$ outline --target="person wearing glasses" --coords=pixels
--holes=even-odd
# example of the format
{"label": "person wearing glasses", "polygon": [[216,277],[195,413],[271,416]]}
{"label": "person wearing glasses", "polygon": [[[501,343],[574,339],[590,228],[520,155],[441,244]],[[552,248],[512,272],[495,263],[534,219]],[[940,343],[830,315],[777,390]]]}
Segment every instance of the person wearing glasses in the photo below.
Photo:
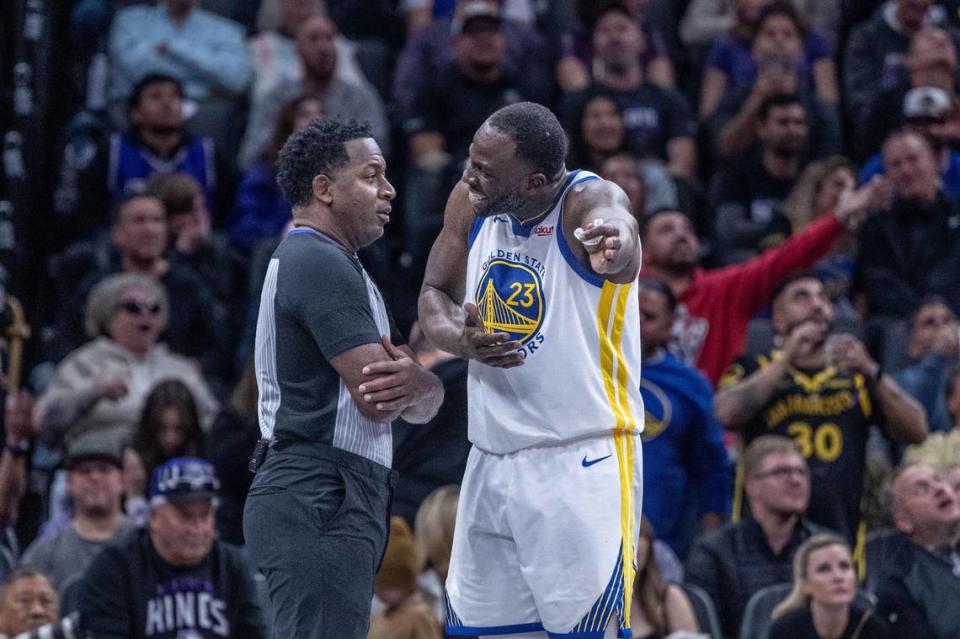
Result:
{"label": "person wearing glasses", "polygon": [[158,338],[167,323],[170,312],[167,292],[153,277],[138,273],[123,273],[106,277],[90,291],[84,320],[86,331],[91,340],[67,356],[57,367],[37,406],[42,425],[41,439],[49,446],[58,446],[64,438],[68,443],[83,433],[98,431],[112,431],[123,441],[128,441],[139,418],[144,400],[158,382],[168,379],[181,380],[190,390],[198,406],[203,426],[208,429],[217,410],[217,403],[209,387],[191,360],[170,351]]}
{"label": "person wearing glasses", "polygon": [[84,247],[77,245],[67,250],[68,258],[63,270],[73,268],[77,271],[75,283],[62,282],[58,285],[64,292],[64,306],[58,317],[54,357],[58,360],[84,342],[83,310],[93,287],[105,277],[115,273],[141,273],[152,277],[161,283],[168,294],[169,311],[161,338],[173,352],[196,359],[201,365],[206,376],[218,380],[230,376],[224,369],[224,355],[229,334],[223,327],[229,325],[224,309],[198,274],[179,260],[169,259],[169,213],[157,197],[141,194],[122,199],[114,208],[108,243],[94,244],[92,248],[93,255],[83,256]]}
{"label": "person wearing glasses", "polygon": [[745,449],[742,460],[746,494],[751,516],[706,534],[696,541],[688,556],[685,574],[686,581],[703,589],[716,605],[724,637],[736,637],[748,602],[752,595],[765,587],[791,581],[794,554],[803,542],[825,529],[810,523],[804,516],[810,497],[810,471],[797,443],[789,438],[778,435],[761,435]]}
{"label": "person wearing glasses", "polygon": [[[923,442],[928,432],[926,412],[870,355],[862,343],[851,334],[833,332],[834,311],[820,280],[810,271],[790,273],[771,295],[771,319],[778,346],[770,353],[739,358],[720,381],[714,404],[717,419],[728,429],[737,430],[746,445],[762,434],[778,434],[794,438],[811,471],[810,521],[843,534],[852,545],[856,540],[861,523],[860,506],[866,462],[866,447],[870,424],[880,424],[889,438],[904,444]],[[742,482],[737,483],[734,500],[742,505]]]}

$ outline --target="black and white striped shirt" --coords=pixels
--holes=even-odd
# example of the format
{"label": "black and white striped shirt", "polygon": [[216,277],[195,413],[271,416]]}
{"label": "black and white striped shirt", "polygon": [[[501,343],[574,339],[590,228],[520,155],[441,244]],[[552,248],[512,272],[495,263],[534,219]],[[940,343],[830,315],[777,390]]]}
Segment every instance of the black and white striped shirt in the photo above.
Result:
{"label": "black and white striped shirt", "polygon": [[369,343],[380,343],[381,335],[390,334],[394,345],[402,342],[378,288],[364,270],[358,258],[324,235],[311,229],[299,228],[291,232],[273,254],[264,282],[256,333],[255,364],[259,393],[259,420],[262,437],[269,439],[314,441],[349,451],[388,467],[392,464],[391,424],[374,422],[361,415],[347,387],[330,363],[331,358],[354,347]]}

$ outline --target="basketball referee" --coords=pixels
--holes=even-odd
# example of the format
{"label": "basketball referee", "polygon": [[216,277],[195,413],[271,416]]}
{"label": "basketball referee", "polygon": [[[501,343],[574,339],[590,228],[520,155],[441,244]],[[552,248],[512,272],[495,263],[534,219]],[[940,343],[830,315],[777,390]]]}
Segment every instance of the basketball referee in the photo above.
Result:
{"label": "basketball referee", "polygon": [[252,462],[256,474],[244,511],[244,532],[251,554],[266,580],[274,613],[275,637],[287,639],[364,639],[367,633],[374,577],[387,541],[389,507],[393,486],[391,421],[402,415],[407,422],[422,423],[435,416],[443,398],[440,380],[419,365],[401,339],[377,287],[364,270],[355,252],[382,236],[395,192],[385,175],[385,160],[367,125],[319,119],[290,137],[279,154],[277,180],[292,208],[295,227],[274,252],[264,282],[257,327],[255,357],[259,397],[259,422],[263,437]]}

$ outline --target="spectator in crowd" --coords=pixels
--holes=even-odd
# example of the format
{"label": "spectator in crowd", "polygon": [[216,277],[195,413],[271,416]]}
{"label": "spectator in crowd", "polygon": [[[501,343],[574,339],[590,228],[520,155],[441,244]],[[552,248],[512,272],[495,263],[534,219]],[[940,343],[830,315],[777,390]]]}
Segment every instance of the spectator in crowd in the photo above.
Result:
{"label": "spectator in crowd", "polygon": [[904,463],[922,462],[942,471],[947,477],[949,482],[956,492],[960,489],[960,372],[954,372],[947,381],[945,393],[946,399],[946,409],[949,415],[951,425],[950,430],[932,433],[922,444],[908,447],[904,459]]}
{"label": "spectator in crowd", "polygon": [[947,381],[956,370],[960,351],[960,326],[953,312],[942,298],[932,297],[925,300],[912,318],[912,329],[907,349],[910,362],[906,367],[894,373],[894,378],[901,387],[922,404],[927,414],[931,431],[950,431],[953,427],[953,421],[947,410]]}
{"label": "spectator in crowd", "polygon": [[781,346],[770,354],[739,357],[721,381],[714,405],[718,420],[730,429],[737,429],[745,445],[770,432],[795,438],[812,474],[810,507],[807,513],[811,521],[845,535],[851,541],[857,538],[860,521],[860,508],[870,425],[879,419],[893,439],[905,443],[920,443],[927,435],[927,418],[922,406],[903,391],[890,375],[886,375],[858,340],[850,334],[833,334],[827,341],[834,315],[821,282],[810,271],[790,274],[771,295],[772,324]]}
{"label": "spectator in crowd", "polygon": [[[562,52],[556,67],[556,73],[560,89],[566,92],[581,90],[589,87],[592,74],[590,70],[596,62],[594,56],[591,26],[596,19],[595,13],[603,8],[603,3],[579,2],[577,7],[579,15],[577,21],[562,39]],[[650,6],[649,0],[635,0],[622,3],[630,12],[641,30],[644,44],[640,59],[644,73],[651,83],[667,89],[675,89],[675,73],[663,35],[648,21]]]}
{"label": "spectator in crowd", "polygon": [[957,202],[946,197],[943,192],[934,150],[926,139],[912,131],[895,132],[885,142],[883,152],[887,175],[895,196],[890,210],[867,221],[862,228],[859,239],[858,282],[864,293],[871,314],[906,318],[918,307],[922,299],[929,294],[942,295],[955,313],[960,309],[960,209]]}
{"label": "spectator in crowd", "polygon": [[766,99],[776,94],[798,94],[804,103],[809,131],[809,139],[803,153],[804,159],[811,160],[839,153],[842,145],[839,117],[834,103],[824,100],[809,86],[804,83],[800,68],[804,56],[799,19],[789,2],[773,2],[762,10],[752,45],[752,53],[757,69],[753,80],[738,86],[731,86],[710,115],[711,138],[718,154],[725,157],[742,156],[755,147],[760,109]]}
{"label": "spectator in crowd", "polygon": [[367,639],[441,639],[443,635],[439,620],[417,590],[417,561],[413,533],[403,517],[393,516],[390,521],[390,536],[374,584],[374,593],[382,608],[372,614]]}
{"label": "spectator in crowd", "polygon": [[231,224],[231,236],[233,244],[245,251],[250,251],[258,241],[278,236],[291,219],[292,215],[290,206],[286,201],[276,182],[275,165],[280,148],[291,134],[306,127],[309,122],[323,114],[320,100],[313,96],[304,94],[294,99],[283,107],[274,126],[274,132],[270,143],[260,157],[249,165],[242,175],[236,196],[233,220]]}
{"label": "spectator in crowd", "polygon": [[262,638],[266,637],[251,570],[240,550],[215,538],[215,511],[219,482],[210,464],[202,459],[174,458],[156,469],[151,479],[149,525],[121,543],[108,548],[95,558],[85,575],[79,597],[79,609],[86,629],[92,638],[125,637],[132,639],[178,634],[192,636]]}
{"label": "spectator in crowd", "polygon": [[48,576],[38,571],[22,569],[12,574],[4,581],[0,594],[0,637],[12,638],[55,622],[59,615],[59,600],[55,590]]}
{"label": "spectator in crowd", "polygon": [[[603,73],[594,75],[593,82],[596,87],[604,89],[615,98],[623,115],[628,149],[640,157],[656,158],[664,162],[673,176],[691,180],[696,174],[695,120],[682,95],[653,84],[645,77],[640,58],[644,45],[642,32],[629,10],[621,3],[613,2],[603,6],[599,12],[593,27],[593,47],[596,60]],[[593,95],[590,90],[566,94],[558,110],[562,115],[568,131],[573,129],[572,122],[582,110],[581,104]]]}
{"label": "spectator in crowd", "polygon": [[835,67],[828,42],[819,32],[809,30],[800,13],[789,0],[734,0],[735,22],[731,31],[713,42],[706,64],[701,91],[699,111],[701,118],[708,118],[714,111],[727,90],[751,86],[761,71],[766,71],[769,65],[788,61],[779,58],[774,62],[770,56],[789,54],[789,64],[798,67],[798,81],[820,99],[831,104],[839,103],[839,93]]}
{"label": "spectator in crowd", "polygon": [[935,5],[934,0],[888,0],[877,8],[869,19],[855,26],[847,39],[843,62],[844,93],[847,116],[853,122],[861,121],[880,93],[893,87],[903,79],[904,63],[912,38],[925,26],[940,26],[946,23],[945,10]]}
{"label": "spectator in crowd", "polygon": [[583,100],[580,111],[574,118],[569,132],[570,142],[569,155],[570,165],[586,170],[597,172],[605,160],[613,155],[624,151],[626,147],[626,139],[623,115],[614,95],[602,89],[591,90],[590,96]]}
{"label": "spectator in crowd", "polygon": [[730,484],[729,463],[723,441],[723,432],[713,415],[712,404],[713,390],[701,373],[683,363],[666,350],[671,334],[677,300],[666,284],[651,278],[640,278],[639,296],[643,358],[640,389],[644,400],[645,424],[643,435],[644,455],[644,485],[657,488],[646,492],[642,510],[662,541],[666,541],[678,555],[685,556],[696,531],[687,525],[688,513],[693,509],[699,516],[700,527],[704,531],[713,530],[722,524],[729,512]]}
{"label": "spectator in crowd", "polygon": [[474,134],[487,117],[500,108],[524,100],[543,102],[546,96],[540,95],[528,71],[508,66],[506,40],[501,13],[496,1],[469,2],[453,22],[454,36],[453,59],[438,70],[437,75],[423,84],[403,125],[414,170],[408,178],[404,214],[404,248],[412,257],[415,264],[422,264],[442,223],[442,202],[447,194],[447,188],[459,179]]}
{"label": "spectator in crowd", "polygon": [[110,79],[109,94],[113,103],[122,103],[137,83],[148,73],[155,72],[167,74],[184,82],[184,95],[197,105],[192,127],[225,142],[238,111],[237,103],[247,89],[251,78],[251,69],[242,26],[198,7],[198,0],[165,0],[152,5],[138,5],[126,7],[118,11],[114,19],[109,38]]}
{"label": "spectator in crowd", "polygon": [[261,96],[254,95],[250,108],[250,116],[239,157],[241,167],[248,167],[269,146],[275,123],[283,107],[299,95],[306,94],[314,96],[320,101],[323,114],[333,117],[352,118],[369,122],[376,139],[386,154],[389,150],[389,133],[384,107],[374,88],[367,82],[348,82],[336,74],[338,54],[335,42],[338,27],[330,18],[313,14],[299,28],[296,35],[296,50],[303,68],[301,77],[277,85],[274,90]]}
{"label": "spectator in crowd", "polygon": [[841,194],[854,188],[857,182],[855,165],[842,156],[834,156],[812,163],[806,166],[796,181],[793,188],[784,203],[783,208],[795,232],[800,231],[816,219],[828,214],[837,206]]}
{"label": "spectator in crowd", "polygon": [[154,174],[183,173],[191,176],[201,185],[204,195],[220,217],[225,216],[231,198],[231,170],[225,158],[216,152],[214,142],[209,138],[192,136],[186,132],[183,104],[183,87],[180,81],[170,75],[151,73],[142,77],[131,90],[127,103],[128,132],[111,134],[78,173],[79,194],[77,210],[72,213],[74,232],[92,236],[109,224],[108,213],[126,197],[143,193],[148,179]]}
{"label": "spectator in crowd", "polygon": [[[803,170],[783,205],[784,211],[790,221],[794,233],[801,231],[814,220],[828,214],[837,207],[841,194],[854,188],[856,184],[856,167],[847,159],[841,156],[833,156],[826,159],[812,162]],[[854,274],[854,259],[856,252],[856,237],[848,235],[836,243],[832,251],[814,264],[814,270],[823,283],[828,297],[834,307],[835,326],[854,331],[861,329],[862,320],[850,301],[850,295]]]}
{"label": "spectator in crowd", "polygon": [[[245,275],[245,266],[232,249],[228,236],[222,232],[214,230],[204,194],[201,187],[194,178],[186,174],[154,175],[148,182],[146,192],[160,200],[166,212],[168,232],[169,257],[171,261],[185,266],[198,276],[223,308],[231,308],[244,293],[239,283]],[[236,334],[236,326],[232,326],[230,335]]]}
{"label": "spectator in crowd", "polygon": [[222,483],[219,506],[217,510],[217,528],[221,539],[241,546],[244,542],[242,523],[243,510],[247,494],[254,475],[249,470],[250,457],[260,435],[258,419],[258,390],[252,356],[244,367],[243,375],[215,420],[208,439],[216,444],[209,447],[209,457]]}
{"label": "spectator in crowd", "polygon": [[[302,25],[312,16],[325,14],[325,0],[263,0],[260,4],[260,9],[257,19],[257,33],[249,39],[247,43],[253,68],[253,82],[250,91],[251,103],[259,103],[270,99],[270,95],[278,90],[284,91],[288,86],[300,83],[303,75],[303,65],[297,52],[296,35]],[[357,63],[353,45],[338,33],[334,39],[336,54],[335,76],[350,85],[365,84],[367,80]]]}
{"label": "spectator in crowd", "polygon": [[837,637],[856,637],[864,639],[888,639],[890,635],[885,623],[871,611],[852,606],[856,592],[856,572],[850,549],[844,540],[830,533],[815,535],[802,544],[795,554],[793,573],[793,588],[788,597],[773,610],[774,623],[770,630],[770,639],[823,639]]}
{"label": "spectator in crowd", "polygon": [[699,628],[692,605],[686,594],[678,584],[666,582],[661,577],[655,558],[655,531],[647,518],[642,518],[639,528],[639,536],[635,558],[637,567],[631,602],[630,627],[634,637],[665,637],[678,632],[697,633]]}
{"label": "spectator in crowd", "polygon": [[62,595],[65,588],[83,573],[96,555],[106,546],[134,529],[134,523],[125,517],[121,508],[123,492],[121,446],[117,438],[106,433],[88,433],[77,438],[68,446],[64,466],[67,471],[67,490],[72,503],[72,517],[68,525],[40,536],[26,551],[20,562],[21,567],[42,571],[56,590]]}
{"label": "spectator in crowd", "polygon": [[[732,0],[692,0],[688,5],[679,26],[679,34],[682,40],[688,47],[697,48],[710,44],[714,40],[731,31],[735,37],[744,28],[737,28],[740,22],[735,14],[746,9],[755,13],[764,5],[765,0],[742,1],[736,2]],[[819,30],[831,45],[835,44],[842,26],[843,8],[840,3],[829,0],[794,0],[794,4],[800,12],[815,28]]]}
{"label": "spectator in crowd", "polygon": [[806,111],[802,100],[795,94],[776,94],[765,99],[758,112],[757,135],[761,156],[734,163],[732,168],[719,170],[715,187],[716,232],[717,248],[723,262],[730,263],[742,262],[767,249],[782,243],[791,233],[791,225],[783,210],[783,203],[796,182],[802,168],[800,155],[807,141],[809,130]]}
{"label": "spectator in crowd", "polygon": [[960,580],[957,576],[957,562],[960,551],[957,547],[957,532],[960,525],[960,509],[954,489],[930,466],[921,463],[905,466],[892,481],[892,515],[897,532],[889,545],[891,549],[886,555],[877,584],[878,614],[887,619],[893,632],[902,637],[921,637],[933,639],[953,639],[960,627],[960,608],[956,605],[960,597]]}
{"label": "spectator in crowd", "polygon": [[72,353],[59,365],[37,405],[43,427],[42,438],[54,447],[66,436],[69,441],[88,431],[114,431],[128,439],[133,432],[147,395],[158,381],[169,378],[182,380],[191,390],[199,405],[204,425],[209,424],[217,405],[212,393],[192,362],[170,352],[166,345],[158,343],[158,336],[167,323],[169,306],[165,289],[151,277],[136,272],[108,276],[93,288],[88,299],[85,326],[92,341]]}
{"label": "spectator in crowd", "polygon": [[58,338],[67,352],[78,347],[84,339],[83,309],[92,288],[106,276],[117,273],[137,273],[156,279],[165,289],[171,309],[162,338],[174,352],[196,359],[202,364],[205,373],[216,379],[223,375],[223,353],[228,336],[222,328],[226,323],[225,312],[197,274],[179,261],[167,259],[168,231],[166,215],[162,202],[153,196],[135,195],[122,200],[116,207],[110,237],[113,250],[103,262],[96,263],[78,284],[59,319]]}
{"label": "spectator in crowd", "polygon": [[204,435],[196,402],[189,388],[180,380],[170,379],[158,382],[149,393],[144,401],[141,414],[129,445],[123,452],[123,468],[126,512],[140,519],[147,511],[145,500],[148,480],[158,466],[175,457],[204,457],[206,449]]}
{"label": "spectator in crowd", "polygon": [[[662,161],[650,158],[640,160],[626,149],[626,138],[623,117],[614,94],[602,89],[593,89],[588,92],[592,96],[583,103],[581,114],[573,120],[574,129],[570,133],[570,148],[568,165],[599,173],[606,179],[613,179],[627,194],[635,213],[641,217],[645,212],[668,206],[675,207],[677,203],[677,188]],[[623,184],[608,176],[606,171],[619,177]]]}
{"label": "spectator in crowd", "polygon": [[[915,132],[927,139],[934,151],[935,159],[941,178],[941,187],[945,195],[950,198],[960,197],[960,152],[953,149],[951,145],[956,143],[954,130],[960,112],[955,109],[955,103],[948,93],[938,87],[918,87],[908,91],[903,100],[903,114],[904,130]],[[885,173],[885,167],[882,152],[877,152],[865,161],[860,171],[859,176],[861,182],[867,181],[874,175]],[[882,129],[875,133],[880,136],[878,144],[882,142],[893,129]]]}
{"label": "spectator in crowd", "polygon": [[[398,55],[393,80],[392,102],[399,122],[405,121],[410,115],[419,96],[427,85],[440,75],[443,69],[449,67],[455,57],[457,35],[467,14],[479,11],[475,6],[488,4],[489,0],[457,0],[454,16],[435,19],[411,37]],[[513,19],[508,14],[502,22],[502,32],[505,43],[506,67],[524,71],[525,79],[534,89],[531,93],[546,100],[552,93],[554,82],[552,49],[543,36],[536,28]]]}
{"label": "spectator in crowd", "polygon": [[689,217],[676,210],[661,210],[647,216],[640,228],[643,242],[645,273],[661,279],[669,285],[679,303],[670,350],[688,365],[696,365],[714,384],[736,356],[744,350],[746,327],[759,310],[766,306],[774,287],[789,271],[808,267],[829,251],[835,241],[843,235],[845,227],[855,227],[864,217],[878,187],[872,183],[856,191],[845,191],[831,214],[822,216],[783,244],[746,263],[707,271],[699,266],[701,246]]}
{"label": "spectator in crowd", "polygon": [[467,361],[434,347],[420,329],[419,323],[415,323],[411,329],[408,343],[420,364],[438,377],[443,385],[445,394],[443,402],[436,416],[425,424],[411,424],[402,419],[393,423],[393,469],[401,475],[393,494],[392,513],[401,516],[411,525],[423,501],[435,490],[445,485],[459,484],[462,480],[470,448],[467,436]]}
{"label": "spectator in crowd", "polygon": [[[957,134],[946,130],[945,121],[955,110],[958,63],[956,46],[950,36],[943,28],[925,27],[912,36],[905,62],[907,77],[884,91],[869,105],[862,121],[857,122],[855,139],[853,146],[858,158],[866,158],[879,151],[886,137],[906,122],[942,146],[955,142],[945,133]],[[877,155],[864,167],[865,171],[876,170],[878,161],[882,167],[882,159]]]}
{"label": "spectator in crowd", "polygon": [[439,619],[445,619],[445,599],[444,590],[449,568],[460,488],[458,484],[450,484],[436,489],[424,500],[416,514],[414,527],[416,552],[418,563],[417,579],[423,597],[433,608]]}
{"label": "spectator in crowd", "polygon": [[743,454],[743,475],[751,516],[704,535],[695,542],[686,563],[686,581],[703,589],[715,603],[724,637],[736,638],[749,597],[767,586],[791,581],[793,557],[802,543],[823,529],[808,522],[804,516],[809,501],[810,489],[809,471],[798,445],[790,439],[776,435],[764,435],[753,441]]}

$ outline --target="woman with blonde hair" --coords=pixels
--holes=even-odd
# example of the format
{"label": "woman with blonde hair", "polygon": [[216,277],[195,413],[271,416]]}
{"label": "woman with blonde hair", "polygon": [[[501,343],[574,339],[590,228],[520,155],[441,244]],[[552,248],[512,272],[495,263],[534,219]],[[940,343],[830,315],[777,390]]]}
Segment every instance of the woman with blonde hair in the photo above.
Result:
{"label": "woman with blonde hair", "polygon": [[641,522],[635,560],[637,567],[630,617],[631,635],[637,639],[656,639],[668,637],[676,633],[680,636],[690,636],[686,633],[698,633],[699,629],[692,605],[683,589],[675,584],[666,582],[661,578],[654,556],[654,546],[655,536],[653,528],[649,521],[644,517]]}
{"label": "woman with blonde hair", "polygon": [[870,611],[851,606],[856,594],[856,576],[850,548],[843,539],[833,533],[820,533],[811,537],[799,547],[794,557],[794,584],[791,593],[773,610],[772,617],[775,621],[769,633],[769,639],[888,639],[889,632],[884,622]]}
{"label": "woman with blonde hair", "polygon": [[423,597],[433,608],[440,620],[446,615],[443,604],[443,586],[447,578],[453,542],[453,535],[460,492],[459,485],[451,484],[435,489],[422,503],[416,514],[414,529],[414,544],[416,549],[418,582]]}

